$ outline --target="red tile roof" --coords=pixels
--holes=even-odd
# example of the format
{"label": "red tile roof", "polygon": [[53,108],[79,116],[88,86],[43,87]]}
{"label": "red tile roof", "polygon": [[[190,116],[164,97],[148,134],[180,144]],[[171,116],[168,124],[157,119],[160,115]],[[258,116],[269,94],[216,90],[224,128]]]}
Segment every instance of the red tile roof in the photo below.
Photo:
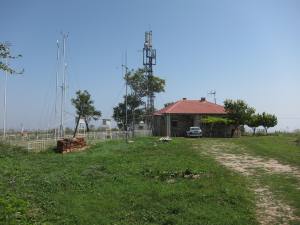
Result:
{"label": "red tile roof", "polygon": [[220,114],[226,114],[226,113],[223,106],[209,102],[205,100],[180,100],[160,110],[155,112],[154,115],[158,115],[157,116],[165,114]]}

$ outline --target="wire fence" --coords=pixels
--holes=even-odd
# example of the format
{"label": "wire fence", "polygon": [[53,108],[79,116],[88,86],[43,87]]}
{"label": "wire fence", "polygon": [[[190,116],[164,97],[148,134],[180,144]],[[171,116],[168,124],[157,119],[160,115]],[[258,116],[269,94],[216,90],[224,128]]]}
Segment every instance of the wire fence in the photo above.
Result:
{"label": "wire fence", "polygon": [[[43,135],[31,137],[26,137],[18,135],[11,135],[7,136],[5,140],[2,140],[2,142],[11,145],[19,146],[25,148],[29,152],[39,152],[47,150],[56,147],[57,139],[48,135]],[[80,137],[84,137],[89,145],[109,140],[117,140],[124,139],[125,141],[126,136],[126,132],[122,131],[102,131],[96,132],[91,132],[77,135]],[[130,138],[137,137],[141,137],[152,136],[152,130],[136,130],[134,134],[132,132],[128,132],[128,137]],[[66,138],[71,138],[71,135],[67,135]]]}

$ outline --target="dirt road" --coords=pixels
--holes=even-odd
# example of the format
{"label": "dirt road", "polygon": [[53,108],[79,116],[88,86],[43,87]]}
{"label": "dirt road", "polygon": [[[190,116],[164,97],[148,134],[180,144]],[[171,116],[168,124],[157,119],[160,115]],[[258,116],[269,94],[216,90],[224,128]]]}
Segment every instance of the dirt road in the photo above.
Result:
{"label": "dirt road", "polygon": [[253,190],[256,196],[256,212],[258,220],[262,225],[286,224],[290,224],[290,222],[300,222],[300,219],[294,215],[294,209],[282,200],[275,197],[268,186],[262,185],[258,177],[265,173],[274,174],[288,174],[300,180],[300,170],[297,168],[286,164],[282,164],[274,159],[267,159],[257,156],[250,155],[246,153],[232,153],[232,150],[240,146],[230,143],[215,142],[204,140],[199,141],[194,141],[192,145],[195,150],[202,154],[209,155],[213,157],[221,164],[230,169],[242,174],[250,179],[252,184],[250,188]]}

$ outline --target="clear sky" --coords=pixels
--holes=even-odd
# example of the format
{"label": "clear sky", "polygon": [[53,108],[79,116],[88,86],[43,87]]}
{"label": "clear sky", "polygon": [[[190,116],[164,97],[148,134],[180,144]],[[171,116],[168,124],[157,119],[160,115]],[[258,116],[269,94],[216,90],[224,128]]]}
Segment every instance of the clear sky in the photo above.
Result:
{"label": "clear sky", "polygon": [[[25,68],[25,73],[21,76],[8,77],[8,127],[19,128],[22,122],[26,128],[41,128],[53,124],[56,63],[56,40],[61,38],[60,31],[68,32],[67,49],[68,77],[68,100],[72,97],[77,89],[88,89],[95,101],[96,107],[102,111],[104,119],[112,116],[112,108],[120,101],[125,90],[122,78],[122,56],[127,48],[129,68],[136,68],[142,66],[142,51],[145,31],[151,29],[153,33],[153,44],[157,51],[157,65],[154,69],[155,73],[166,80],[166,92],[158,95],[155,104],[156,108],[162,107],[164,103],[177,100],[185,97],[189,99],[199,99],[203,96],[210,99],[206,92],[214,88],[217,92],[217,102],[221,104],[226,99],[243,99],[260,112],[265,111],[276,114],[280,120],[276,129],[293,129],[300,128],[300,87],[300,0],[223,0],[146,0],[114,0],[98,1],[78,0],[74,1],[58,0],[26,0],[0,0],[1,9],[0,20],[0,42],[9,41],[14,54],[22,54],[23,58],[11,63],[17,68]],[[0,71],[0,90],[1,102],[0,125],[2,128],[3,108],[3,94],[4,74]],[[69,125],[73,124],[72,114],[74,110],[70,104],[67,106]]]}

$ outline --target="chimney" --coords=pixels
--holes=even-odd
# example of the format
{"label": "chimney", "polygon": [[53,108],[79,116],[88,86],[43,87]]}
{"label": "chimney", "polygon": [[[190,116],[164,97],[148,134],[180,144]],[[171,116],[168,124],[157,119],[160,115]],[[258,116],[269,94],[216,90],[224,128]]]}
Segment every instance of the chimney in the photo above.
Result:
{"label": "chimney", "polygon": [[187,100],[187,98],[182,98],[182,100]]}
{"label": "chimney", "polygon": [[201,97],[201,101],[200,99],[201,102],[206,101],[206,98],[205,97]]}

